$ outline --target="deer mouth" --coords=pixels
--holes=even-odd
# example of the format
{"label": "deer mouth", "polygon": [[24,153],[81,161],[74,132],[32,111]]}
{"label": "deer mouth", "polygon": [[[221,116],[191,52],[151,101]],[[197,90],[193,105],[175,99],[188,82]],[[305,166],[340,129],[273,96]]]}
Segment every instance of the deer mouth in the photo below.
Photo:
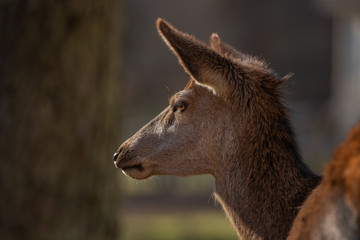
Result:
{"label": "deer mouth", "polygon": [[118,153],[114,160],[115,167],[122,169],[124,173],[129,171],[134,170],[143,171],[144,169],[142,164],[138,161],[134,161],[135,157],[131,154],[130,155],[130,151],[125,149],[125,150],[120,151],[120,153]]}
{"label": "deer mouth", "polygon": [[124,174],[129,177],[140,180],[143,179],[147,178],[151,176],[151,169],[144,159],[139,157],[135,155],[130,151],[126,149],[120,149],[120,154],[117,155],[119,156],[115,156],[115,167],[121,169],[123,173]]}
{"label": "deer mouth", "polygon": [[126,172],[128,170],[134,169],[139,171],[143,171],[144,169],[141,163],[139,164],[133,165],[125,167],[122,167],[121,169]]}

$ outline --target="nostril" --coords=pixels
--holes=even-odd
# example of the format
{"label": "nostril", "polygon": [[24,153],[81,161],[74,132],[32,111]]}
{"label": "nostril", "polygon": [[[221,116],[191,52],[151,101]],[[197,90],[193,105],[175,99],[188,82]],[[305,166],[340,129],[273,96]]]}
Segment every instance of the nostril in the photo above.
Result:
{"label": "nostril", "polygon": [[114,163],[115,162],[116,162],[117,159],[119,155],[119,152],[115,152],[113,156]]}

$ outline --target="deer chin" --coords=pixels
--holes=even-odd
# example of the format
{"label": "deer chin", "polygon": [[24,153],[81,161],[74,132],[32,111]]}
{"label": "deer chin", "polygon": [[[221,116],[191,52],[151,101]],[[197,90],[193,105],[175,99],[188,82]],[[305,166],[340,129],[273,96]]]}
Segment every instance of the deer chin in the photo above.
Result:
{"label": "deer chin", "polygon": [[151,176],[151,174],[150,169],[145,166],[141,163],[133,165],[131,165],[124,167],[121,168],[123,173],[127,176],[135,179],[140,180],[145,179]]}

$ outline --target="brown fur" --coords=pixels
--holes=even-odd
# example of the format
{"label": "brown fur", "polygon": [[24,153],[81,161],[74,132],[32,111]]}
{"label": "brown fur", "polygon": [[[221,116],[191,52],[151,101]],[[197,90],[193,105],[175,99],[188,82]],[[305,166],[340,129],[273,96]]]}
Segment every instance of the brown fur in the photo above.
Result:
{"label": "brown fur", "polygon": [[360,239],[360,145],[360,121],[351,131],[346,140],[339,146],[335,152],[333,160],[329,163],[324,172],[324,178],[320,184],[308,198],[295,220],[288,239],[290,240],[309,239],[336,239],[347,240]]}
{"label": "brown fur", "polygon": [[157,25],[160,34],[178,58],[180,63],[191,78],[186,88],[173,96],[168,107],[133,136],[121,145],[115,157],[116,166],[123,169],[124,173],[134,178],[143,179],[153,175],[172,175],[183,176],[199,174],[212,174],[216,179],[215,194],[237,231],[240,239],[285,239],[299,208],[309,193],[318,183],[320,178],[311,172],[301,159],[292,129],[288,119],[288,112],[282,101],[282,84],[285,79],[279,79],[274,72],[261,61],[238,52],[228,45],[222,43],[216,34],[212,35],[209,46],[187,34],[180,32],[159,18]]}

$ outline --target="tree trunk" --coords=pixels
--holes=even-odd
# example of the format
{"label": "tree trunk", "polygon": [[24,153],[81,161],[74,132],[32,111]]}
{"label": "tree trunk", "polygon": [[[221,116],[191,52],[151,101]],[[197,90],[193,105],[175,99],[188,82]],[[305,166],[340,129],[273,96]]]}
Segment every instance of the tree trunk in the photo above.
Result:
{"label": "tree trunk", "polygon": [[114,141],[119,136],[119,80],[121,48],[121,8],[119,0],[36,0],[0,0],[0,159],[0,239],[88,239],[118,239],[119,189],[116,179],[118,173],[114,168],[112,161],[112,154],[119,143]]}

